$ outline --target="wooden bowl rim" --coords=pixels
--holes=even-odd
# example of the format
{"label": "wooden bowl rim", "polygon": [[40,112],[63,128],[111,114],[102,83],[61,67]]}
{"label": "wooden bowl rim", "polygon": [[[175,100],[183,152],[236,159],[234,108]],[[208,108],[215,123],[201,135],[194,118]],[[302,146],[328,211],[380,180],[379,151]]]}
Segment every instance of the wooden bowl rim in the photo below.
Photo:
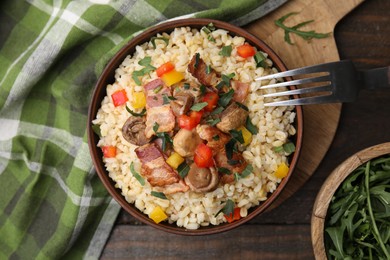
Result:
{"label": "wooden bowl rim", "polygon": [[316,259],[326,259],[326,255],[324,241],[324,228],[326,216],[331,199],[341,183],[358,167],[370,160],[390,153],[390,142],[386,142],[369,147],[362,150],[349,157],[336,168],[332,172],[327,178],[321,187],[316,197],[312,211],[311,224],[311,235],[313,248]]}
{"label": "wooden bowl rim", "polygon": [[89,107],[87,127],[88,141],[89,148],[93,163],[99,177],[110,194],[120,205],[124,210],[143,223],[154,227],[161,230],[176,234],[185,235],[208,235],[227,231],[239,226],[247,222],[266,210],[277,197],[286,185],[295,169],[301,150],[303,135],[303,115],[301,106],[296,106],[295,110],[296,114],[296,134],[294,137],[296,140],[296,150],[291,160],[289,174],[278,185],[275,191],[263,202],[259,206],[253,207],[246,217],[231,223],[225,223],[215,226],[212,225],[194,230],[178,227],[174,224],[162,223],[157,224],[140,211],[133,205],[127,202],[119,189],[114,187],[114,182],[109,177],[101,158],[102,154],[101,150],[97,148],[98,137],[94,134],[91,122],[96,116],[97,111],[106,92],[106,88],[107,84],[114,82],[114,71],[123,61],[126,56],[133,53],[136,46],[150,40],[150,38],[158,33],[165,32],[171,32],[174,28],[186,26],[199,29],[204,26],[212,23],[218,28],[225,29],[232,35],[238,35],[244,37],[248,42],[269,55],[275,67],[284,72],[287,68],[277,54],[264,42],[243,29],[234,25],[218,20],[202,18],[187,18],[185,19],[179,19],[161,23],[146,30],[132,39],[123,47],[118,51],[106,66],[99,78],[96,84]]}

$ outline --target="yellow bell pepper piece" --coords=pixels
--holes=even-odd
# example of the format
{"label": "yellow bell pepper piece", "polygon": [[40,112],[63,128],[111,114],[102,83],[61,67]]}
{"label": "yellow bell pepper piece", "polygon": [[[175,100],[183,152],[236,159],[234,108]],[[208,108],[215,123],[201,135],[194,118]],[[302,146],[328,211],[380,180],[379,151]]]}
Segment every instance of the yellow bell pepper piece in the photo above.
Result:
{"label": "yellow bell pepper piece", "polygon": [[173,153],[168,157],[166,161],[172,168],[177,169],[180,164],[184,162],[184,158],[180,155],[177,153],[175,152]]}
{"label": "yellow bell pepper piece", "polygon": [[289,169],[289,168],[284,162],[280,164],[274,174],[276,177],[281,179],[287,176]]}
{"label": "yellow bell pepper piece", "polygon": [[243,126],[241,126],[236,130],[241,131],[244,141],[244,145],[247,146],[251,143],[252,139],[252,135],[250,131],[245,127]]}
{"label": "yellow bell pepper piece", "polygon": [[160,206],[156,206],[153,210],[149,215],[149,218],[153,220],[156,223],[160,223],[162,221],[166,220],[168,217]]}
{"label": "yellow bell pepper piece", "polygon": [[161,76],[161,78],[167,86],[170,86],[174,84],[179,82],[184,79],[184,74],[173,69],[173,70],[170,71],[165,73]]}
{"label": "yellow bell pepper piece", "polygon": [[146,104],[146,97],[144,93],[142,92],[133,92],[133,96],[132,103],[133,108],[138,109],[144,108]]}

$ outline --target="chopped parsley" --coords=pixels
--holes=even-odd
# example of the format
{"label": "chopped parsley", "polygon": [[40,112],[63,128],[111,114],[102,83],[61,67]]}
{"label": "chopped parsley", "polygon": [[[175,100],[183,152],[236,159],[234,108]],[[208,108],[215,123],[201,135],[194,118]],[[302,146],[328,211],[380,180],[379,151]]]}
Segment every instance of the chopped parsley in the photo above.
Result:
{"label": "chopped parsley", "polygon": [[285,153],[287,154],[285,155],[289,155],[294,152],[295,152],[295,147],[294,143],[290,142],[288,142],[282,145],[283,146],[274,147],[274,151],[278,153],[284,152]]}
{"label": "chopped parsley", "polygon": [[133,116],[137,117],[141,117],[145,115],[146,114],[146,110],[144,107],[143,110],[139,113],[137,113],[133,111],[127,106],[126,105],[126,110]]}
{"label": "chopped parsley", "polygon": [[189,165],[185,162],[184,162],[180,164],[177,169],[179,175],[182,179],[186,177],[190,169]]}
{"label": "chopped parsley", "polygon": [[267,68],[268,66],[266,62],[266,58],[262,52],[260,51],[259,51],[254,55],[254,59],[256,63],[256,67],[260,67]]}
{"label": "chopped parsley", "polygon": [[101,136],[101,132],[100,125],[96,124],[92,124],[92,127],[91,127],[94,133],[98,135],[100,138]]}
{"label": "chopped parsley", "polygon": [[152,44],[154,49],[156,49],[156,40],[160,40],[164,41],[167,46],[169,42],[169,39],[165,37],[153,37],[151,38],[151,42]]}
{"label": "chopped parsley", "polygon": [[134,165],[132,161],[130,165],[130,170],[132,174],[143,187],[145,185],[145,181],[139,173],[134,169]]}
{"label": "chopped parsley", "polygon": [[161,199],[163,199],[167,200],[167,199],[166,195],[162,192],[151,191],[151,195]]}
{"label": "chopped parsley", "polygon": [[190,110],[195,111],[199,111],[201,110],[209,104],[206,102],[200,102],[202,103],[197,103],[193,105],[190,109]]}
{"label": "chopped parsley", "polygon": [[226,46],[223,46],[220,52],[219,51],[219,55],[226,57],[230,57],[231,55],[232,50],[232,46],[230,45]]}
{"label": "chopped parsley", "polygon": [[213,119],[215,118],[211,118],[205,121],[208,123],[206,124],[210,124],[208,125],[213,126],[219,123],[220,121],[221,123],[221,119],[219,118],[217,118]]}
{"label": "chopped parsley", "polygon": [[197,53],[195,55],[195,59],[194,68],[197,69],[199,65],[200,55],[201,54]]}
{"label": "chopped parsley", "polygon": [[234,210],[235,204],[231,199],[228,199],[225,204],[223,208],[219,211],[217,212],[216,216],[217,216],[221,213],[225,214],[223,215],[228,215],[233,214]]}
{"label": "chopped parsley", "polygon": [[240,173],[242,174],[240,174],[236,172],[234,174],[236,180],[238,180],[246,177],[250,175],[253,171],[253,166],[249,164],[248,164],[245,169]]}
{"label": "chopped parsley", "polygon": [[208,35],[208,40],[214,42],[215,42],[215,38],[211,35],[212,31],[215,31],[216,28],[215,27],[213,24],[214,23],[210,23],[206,26],[204,26],[200,29]]}
{"label": "chopped parsley", "polygon": [[229,169],[223,167],[219,167],[217,168],[218,172],[220,172],[224,174],[229,175],[232,173]]}
{"label": "chopped parsley", "polygon": [[142,59],[137,63],[140,65],[145,67],[140,70],[132,72],[132,77],[135,82],[137,85],[141,85],[142,84],[139,78],[141,76],[143,76],[157,69],[149,63],[151,63],[151,58],[150,56],[146,56],[146,57]]}
{"label": "chopped parsley", "polygon": [[241,130],[237,130],[233,129],[229,131],[229,132],[234,140],[235,140],[242,144],[244,143],[244,139],[242,133],[242,131]]}
{"label": "chopped parsley", "polygon": [[221,94],[219,100],[218,99],[218,104],[223,107],[226,107],[228,105],[232,98],[234,94],[234,90],[232,89],[231,88],[228,92]]}
{"label": "chopped parsley", "polygon": [[250,117],[248,116],[246,120],[246,124],[245,126],[248,130],[250,132],[254,135],[256,135],[258,133],[258,129],[257,128],[251,121]]}
{"label": "chopped parsley", "polygon": [[210,74],[212,71],[212,69],[210,65],[207,65],[206,68],[206,74]]}

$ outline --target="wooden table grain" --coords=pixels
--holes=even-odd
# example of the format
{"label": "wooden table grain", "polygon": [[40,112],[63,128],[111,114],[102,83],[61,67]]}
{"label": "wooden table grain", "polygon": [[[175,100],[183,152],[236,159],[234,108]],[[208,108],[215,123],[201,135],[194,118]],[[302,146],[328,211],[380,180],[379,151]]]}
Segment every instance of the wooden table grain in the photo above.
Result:
{"label": "wooden table grain", "polygon": [[[362,91],[357,101],[343,105],[339,124],[336,135],[329,150],[314,174],[302,188],[276,208],[269,212],[257,217],[239,228],[218,235],[192,237],[169,234],[139,223],[132,217],[122,211],[119,216],[101,256],[102,259],[314,259],[310,234],[310,226],[311,214],[315,198],[322,184],[331,171],[351,155],[363,149],[376,144],[390,141],[390,89],[377,91]],[[367,0],[340,21],[335,30],[335,36],[340,58],[353,60],[359,69],[367,69],[390,65],[390,0]],[[304,145],[317,145],[313,143]]]}

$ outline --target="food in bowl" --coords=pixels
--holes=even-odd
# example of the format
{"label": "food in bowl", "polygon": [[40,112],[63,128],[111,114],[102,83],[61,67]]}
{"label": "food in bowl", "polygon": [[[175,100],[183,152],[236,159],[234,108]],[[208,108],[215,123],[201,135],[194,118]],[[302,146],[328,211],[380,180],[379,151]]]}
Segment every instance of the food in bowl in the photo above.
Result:
{"label": "food in bowl", "polygon": [[329,259],[390,259],[390,173],[390,153],[371,160],[360,166],[351,173],[341,184],[334,195],[330,204],[325,222],[324,240],[326,253]]}
{"label": "food in bowl", "polygon": [[267,54],[257,50],[242,37],[230,35],[228,31],[216,28],[210,24],[200,29],[185,27],[175,28],[172,32],[157,34],[147,42],[136,46],[134,53],[125,58],[115,73],[115,82],[107,86],[105,96],[95,118],[92,123],[100,137],[98,145],[103,150],[103,161],[110,177],[127,201],[156,222],[166,221],[188,229],[197,229],[202,226],[217,225],[246,217],[249,209],[265,201],[289,171],[289,154],[295,151],[291,137],[297,133],[293,123],[296,115],[294,107],[264,107],[264,93],[276,90],[259,90],[260,86],[272,82],[255,82],[255,78],[264,74],[277,72]]}

